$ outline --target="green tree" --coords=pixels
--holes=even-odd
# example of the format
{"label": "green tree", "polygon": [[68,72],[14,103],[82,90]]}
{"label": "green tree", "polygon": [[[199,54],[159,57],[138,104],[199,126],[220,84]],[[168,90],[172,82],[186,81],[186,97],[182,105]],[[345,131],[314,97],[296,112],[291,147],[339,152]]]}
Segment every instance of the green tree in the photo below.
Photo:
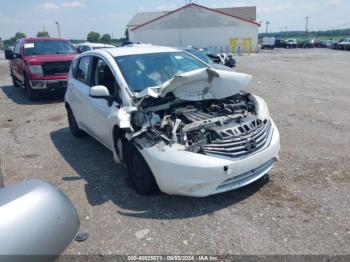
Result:
{"label": "green tree", "polygon": [[127,27],[125,30],[124,36],[125,35],[126,40],[129,40],[129,31]]}
{"label": "green tree", "polygon": [[110,44],[111,42],[111,36],[108,34],[103,34],[100,40],[100,42],[107,44]]}
{"label": "green tree", "polygon": [[90,42],[99,42],[100,40],[100,34],[96,32],[92,31],[87,35],[87,41]]}
{"label": "green tree", "polygon": [[37,33],[37,37],[50,37],[48,32],[46,31],[42,31]]}
{"label": "green tree", "polygon": [[23,38],[27,37],[26,36],[25,34],[21,32],[17,32],[14,37],[12,37],[9,39],[3,41],[6,50],[9,46],[14,46],[17,40]]}
{"label": "green tree", "polygon": [[21,32],[17,32],[14,37],[16,40],[23,38],[27,37],[26,36],[25,34]]}

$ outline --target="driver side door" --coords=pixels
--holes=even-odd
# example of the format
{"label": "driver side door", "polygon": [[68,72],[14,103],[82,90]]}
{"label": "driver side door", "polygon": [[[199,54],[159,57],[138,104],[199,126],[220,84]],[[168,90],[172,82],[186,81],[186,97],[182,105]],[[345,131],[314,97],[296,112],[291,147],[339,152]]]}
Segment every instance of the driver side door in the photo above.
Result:
{"label": "driver side door", "polygon": [[107,99],[99,98],[94,98],[90,96],[88,100],[89,106],[89,126],[93,136],[103,144],[107,147],[112,150],[113,146],[113,139],[112,134],[111,125],[109,120],[114,113],[118,110],[118,106],[117,99],[119,92],[119,86],[117,81],[111,69],[107,63],[102,57],[94,56],[93,58],[91,74],[92,86],[96,86],[101,85],[107,87],[110,95],[113,99],[112,103],[108,103]]}

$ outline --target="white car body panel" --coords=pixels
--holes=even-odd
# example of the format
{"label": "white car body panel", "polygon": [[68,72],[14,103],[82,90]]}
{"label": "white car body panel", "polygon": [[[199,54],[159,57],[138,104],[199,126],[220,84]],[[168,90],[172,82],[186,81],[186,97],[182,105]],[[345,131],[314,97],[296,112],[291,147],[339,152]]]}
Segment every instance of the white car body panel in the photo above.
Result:
{"label": "white car body panel", "polygon": [[[184,74],[184,81],[181,77],[177,82],[179,83],[174,83],[174,89],[170,85],[164,89],[163,95],[167,93],[173,89],[173,94],[178,98],[183,100],[192,101],[198,101],[206,99],[222,99],[231,96],[240,92],[247,84],[250,80],[251,76],[234,72],[223,71],[223,70],[202,69]],[[166,90],[169,88],[171,90]]]}
{"label": "white car body panel", "polygon": [[187,101],[199,101],[207,99],[222,99],[238,93],[248,84],[251,79],[250,75],[238,73],[231,71],[217,70],[209,68],[205,68],[178,75],[159,86],[148,88],[135,96],[138,98],[149,96],[154,97],[163,97],[171,92],[179,99]]}
{"label": "white car body panel", "polygon": [[[114,160],[118,163],[122,162],[123,156],[118,152],[122,152],[120,143],[115,149],[113,134],[115,126],[125,130],[133,130],[131,119],[131,113],[139,110],[132,102],[133,98],[161,97],[171,92],[179,99],[189,101],[197,101],[205,99],[220,99],[237,94],[245,87],[251,79],[250,75],[207,68],[189,72],[173,78],[160,86],[146,89],[140,93],[132,93],[129,88],[113,57],[119,56],[150,53],[173,52],[179,52],[174,48],[151,46],[142,47],[127,47],[93,51],[79,55],[76,59],[85,56],[96,56],[104,59],[112,71],[119,85],[122,105],[114,101],[110,106],[105,99],[97,99],[89,96],[90,87],[73,78],[71,71],[69,75],[68,84],[65,100],[72,110],[80,128],[95,138],[113,152]],[[183,145],[174,142],[171,146],[163,142],[150,147],[138,149],[151,169],[161,191],[169,194],[202,197],[235,189],[251,183],[263,176],[271,169],[279,157],[280,141],[279,133],[276,126],[270,118],[266,104],[260,97],[254,97],[262,107],[259,112],[259,118],[271,120],[271,132],[268,143],[252,155],[240,158],[230,159],[186,151]],[[236,178],[246,174],[240,179],[222,187],[224,181]],[[136,133],[126,136],[127,140],[132,140]],[[143,128],[138,132],[142,134]]]}
{"label": "white car body panel", "polygon": [[[261,150],[253,155],[247,158],[232,160],[202,155],[185,151],[180,147],[175,146],[171,147],[164,145],[157,145],[153,147],[144,149],[141,152],[149,165],[154,175],[160,189],[165,193],[172,195],[182,195],[196,197],[205,197],[214,194],[229,191],[249,184],[257,180],[263,176],[273,167],[275,162],[279,159],[280,141],[280,135],[274,123],[272,121],[273,131],[270,143]],[[271,160],[273,162],[262,172],[253,175],[250,179],[238,181],[222,189],[217,189],[224,181],[238,176],[255,169]],[[227,172],[223,171],[225,166],[229,168]],[[197,186],[197,190],[193,189]],[[202,186],[199,189],[198,185]]]}

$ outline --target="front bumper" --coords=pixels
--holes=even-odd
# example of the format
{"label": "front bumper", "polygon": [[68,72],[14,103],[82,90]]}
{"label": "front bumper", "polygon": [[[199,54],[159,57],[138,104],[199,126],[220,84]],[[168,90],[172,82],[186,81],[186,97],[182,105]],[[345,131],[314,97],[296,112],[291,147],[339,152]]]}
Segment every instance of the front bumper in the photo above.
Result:
{"label": "front bumper", "polygon": [[175,145],[171,147],[163,144],[159,144],[150,148],[144,148],[141,152],[152,171],[159,187],[162,192],[173,195],[182,195],[196,197],[203,197],[236,189],[247,185],[259,179],[272,169],[274,165],[279,159],[280,141],[280,136],[278,130],[271,119],[273,132],[270,139],[262,149],[250,156],[240,159],[226,159],[188,152],[183,150]]}
{"label": "front bumper", "polygon": [[32,89],[39,90],[65,90],[67,87],[67,80],[64,80],[60,79],[58,80],[34,80],[30,81]]}

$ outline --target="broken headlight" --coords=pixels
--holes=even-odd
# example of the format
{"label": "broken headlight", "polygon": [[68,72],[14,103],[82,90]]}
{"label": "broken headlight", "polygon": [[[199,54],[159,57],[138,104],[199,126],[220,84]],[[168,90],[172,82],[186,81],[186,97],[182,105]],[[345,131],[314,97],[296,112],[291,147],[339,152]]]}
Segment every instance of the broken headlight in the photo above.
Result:
{"label": "broken headlight", "polygon": [[264,121],[270,118],[270,115],[268,107],[265,101],[261,98],[255,95],[254,96],[254,97],[256,101],[256,114],[258,118],[259,119]]}

